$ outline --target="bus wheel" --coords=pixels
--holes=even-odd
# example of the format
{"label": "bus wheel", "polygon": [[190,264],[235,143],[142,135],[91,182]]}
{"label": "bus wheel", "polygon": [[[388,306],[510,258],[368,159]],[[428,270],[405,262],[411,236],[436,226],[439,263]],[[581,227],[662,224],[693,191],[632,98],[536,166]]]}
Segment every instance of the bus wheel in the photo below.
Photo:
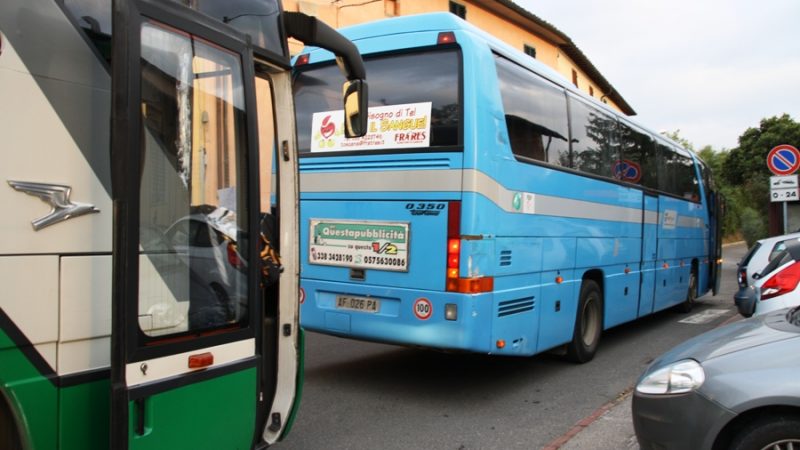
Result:
{"label": "bus wheel", "polygon": [[572,341],[567,346],[567,360],[578,363],[585,363],[592,360],[597,350],[602,330],[603,320],[602,322],[603,301],[601,291],[596,281],[586,279],[582,282],[578,308]]}
{"label": "bus wheel", "polygon": [[696,298],[697,286],[697,277],[696,272],[693,268],[690,275],[688,290],[686,298],[684,302],[677,305],[677,311],[684,313],[690,313],[695,303]]}
{"label": "bus wheel", "polygon": [[22,445],[18,430],[15,425],[14,418],[7,404],[4,400],[2,394],[0,394],[0,449],[17,450],[22,450]]}

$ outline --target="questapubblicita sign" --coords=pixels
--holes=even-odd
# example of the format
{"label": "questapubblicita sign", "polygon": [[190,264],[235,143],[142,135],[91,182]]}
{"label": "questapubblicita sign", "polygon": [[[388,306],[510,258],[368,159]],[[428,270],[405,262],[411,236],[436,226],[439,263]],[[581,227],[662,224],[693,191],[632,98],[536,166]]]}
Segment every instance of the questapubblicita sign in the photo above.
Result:
{"label": "questapubblicita sign", "polygon": [[344,114],[342,110],[313,113],[312,119],[310,152],[350,151],[378,149],[396,149],[422,147],[429,147],[431,130],[431,102],[372,107],[368,111],[368,130],[366,135],[359,138],[345,139],[343,126]]}
{"label": "questapubblicita sign", "polygon": [[313,264],[393,271],[408,271],[409,224],[401,222],[384,222],[311,219],[309,225],[310,234],[309,247],[309,263]]}

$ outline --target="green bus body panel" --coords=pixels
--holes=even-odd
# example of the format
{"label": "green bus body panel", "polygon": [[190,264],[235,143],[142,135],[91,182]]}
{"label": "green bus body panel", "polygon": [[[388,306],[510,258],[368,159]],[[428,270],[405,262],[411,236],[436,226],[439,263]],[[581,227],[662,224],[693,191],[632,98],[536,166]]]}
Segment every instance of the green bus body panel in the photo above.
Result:
{"label": "green bus body panel", "polygon": [[129,436],[130,450],[185,449],[250,449],[255,432],[256,412],[257,372],[255,367],[223,376],[177,388],[145,398],[145,433],[140,436],[135,433],[138,412],[134,402],[129,402]]}
{"label": "green bus body panel", "polygon": [[54,384],[46,378],[31,364],[29,360],[4,331],[0,329],[0,389],[9,400],[17,416],[23,420],[21,427],[24,434],[22,438],[24,444],[30,445],[31,450],[49,450],[57,448],[57,417],[58,391]]}
{"label": "green bus body panel", "polygon": [[59,430],[61,450],[107,450],[109,446],[109,437],[110,383],[108,378],[69,387],[61,388],[60,416],[61,422]]}

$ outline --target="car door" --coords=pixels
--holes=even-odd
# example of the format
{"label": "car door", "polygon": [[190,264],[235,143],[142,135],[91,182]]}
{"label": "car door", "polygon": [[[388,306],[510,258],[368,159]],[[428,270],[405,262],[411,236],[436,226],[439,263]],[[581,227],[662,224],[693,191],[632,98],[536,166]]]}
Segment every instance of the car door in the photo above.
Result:
{"label": "car door", "polygon": [[[170,246],[167,239],[151,238],[166,233],[172,225],[191,216],[224,214],[234,218],[229,238],[243,261],[257,261],[258,211],[258,161],[252,52],[246,39],[199,13],[174,2],[114,1],[114,45],[112,57],[112,170],[114,207],[111,449],[250,448],[261,439],[260,382],[264,374],[259,355],[261,314],[259,264],[240,264],[224,284],[198,267],[209,262],[197,259],[189,241]],[[231,264],[230,255],[220,254],[218,264]]]}

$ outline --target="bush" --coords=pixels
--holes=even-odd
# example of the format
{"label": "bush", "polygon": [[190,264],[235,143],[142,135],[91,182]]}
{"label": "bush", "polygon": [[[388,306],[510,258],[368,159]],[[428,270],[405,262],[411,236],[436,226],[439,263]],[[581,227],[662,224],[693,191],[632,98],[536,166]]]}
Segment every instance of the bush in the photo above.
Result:
{"label": "bush", "polygon": [[749,207],[742,208],[740,219],[741,227],[744,238],[747,243],[748,248],[753,246],[757,240],[767,237],[767,227],[763,216],[754,209]]}

